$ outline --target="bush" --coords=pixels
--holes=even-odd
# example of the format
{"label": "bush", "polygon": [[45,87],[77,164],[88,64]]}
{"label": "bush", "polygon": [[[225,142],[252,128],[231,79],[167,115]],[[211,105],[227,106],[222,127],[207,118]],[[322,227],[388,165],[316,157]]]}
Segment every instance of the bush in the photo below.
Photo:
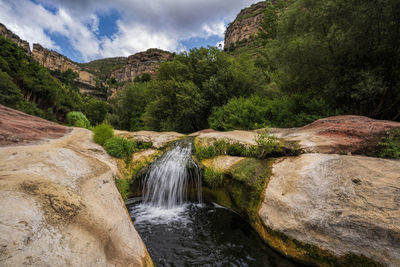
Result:
{"label": "bush", "polygon": [[227,104],[216,109],[210,116],[208,121],[212,129],[225,131],[239,129],[252,129],[263,128],[267,126],[280,127],[298,127],[314,121],[320,118],[339,114],[331,109],[323,99],[310,97],[305,95],[298,95],[284,96],[280,98],[276,98],[272,99],[268,97],[262,97],[254,95],[248,98],[232,98]]}
{"label": "bush", "polygon": [[135,143],[132,141],[122,137],[114,136],[106,141],[104,145],[105,149],[109,155],[110,155],[117,158],[124,158],[128,161],[129,161],[132,155],[134,148]]}
{"label": "bush", "polygon": [[72,111],[67,114],[67,121],[70,126],[85,128],[89,128],[90,127],[90,123],[86,116],[81,112]]}
{"label": "bush", "polygon": [[400,158],[400,129],[394,129],[389,135],[383,142],[379,143],[381,147],[381,151],[379,153],[379,157],[386,158]]}
{"label": "bush", "polygon": [[93,131],[94,133],[93,139],[95,143],[96,143],[103,146],[107,140],[113,137],[113,127],[110,125],[106,124],[102,124],[97,126],[96,126]]}
{"label": "bush", "polygon": [[265,128],[257,133],[256,137],[257,149],[258,158],[265,158],[269,155],[273,153],[281,153],[283,152],[279,141],[275,136],[271,135],[270,134],[270,130],[269,128]]}

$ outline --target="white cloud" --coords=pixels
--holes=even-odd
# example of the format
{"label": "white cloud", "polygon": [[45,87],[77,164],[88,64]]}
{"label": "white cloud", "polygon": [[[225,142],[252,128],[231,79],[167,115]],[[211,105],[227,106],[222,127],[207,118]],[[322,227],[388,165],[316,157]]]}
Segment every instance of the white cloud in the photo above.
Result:
{"label": "white cloud", "polygon": [[[175,51],[180,51],[185,48],[179,42],[194,37],[206,38],[216,35],[222,39],[225,31],[225,24],[233,20],[237,13],[243,8],[259,0],[153,0],[149,1],[135,0],[37,0],[39,4],[26,0],[0,0],[0,21],[22,38],[27,40],[31,43],[36,42],[48,48],[62,52],[57,44],[45,33],[59,34],[67,38],[74,49],[80,52],[85,61],[103,57],[120,56],[126,56],[152,47]],[[99,29],[99,14],[106,14],[111,10],[116,10],[121,16],[117,24],[117,32],[112,36],[98,37]],[[53,12],[46,9],[42,5],[52,8]]]}

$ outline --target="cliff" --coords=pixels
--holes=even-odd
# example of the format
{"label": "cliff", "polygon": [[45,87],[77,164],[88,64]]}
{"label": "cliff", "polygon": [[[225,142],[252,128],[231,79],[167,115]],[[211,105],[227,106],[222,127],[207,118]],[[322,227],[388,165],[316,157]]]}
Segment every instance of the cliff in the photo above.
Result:
{"label": "cliff", "polygon": [[9,30],[2,24],[0,22],[0,36],[4,36],[6,38],[11,40],[26,51],[26,53],[30,55],[31,53],[30,49],[29,44],[27,41],[23,40],[18,36]]}
{"label": "cliff", "polygon": [[34,43],[32,53],[34,59],[40,63],[43,66],[51,70],[58,70],[64,72],[70,69],[78,74],[76,81],[76,83],[81,93],[96,95],[97,88],[96,87],[96,77],[92,74],[84,70],[78,65],[63,55],[51,50],[46,49],[39,44]]}
{"label": "cliff", "polygon": [[80,68],[74,63],[66,57],[54,51],[52,51],[42,47],[40,44],[35,43],[34,45],[33,43],[33,48],[32,52],[33,54],[33,58],[45,67],[51,70],[59,70],[63,72],[68,70],[69,69],[73,70],[75,72],[79,72]]}
{"label": "cliff", "polygon": [[232,48],[238,42],[250,39],[258,33],[260,24],[263,18],[264,12],[266,5],[265,1],[262,1],[242,10],[241,11],[236,18],[228,27],[225,34],[224,48],[228,49]]}
{"label": "cliff", "polygon": [[144,52],[137,53],[128,57],[128,63],[123,67],[112,72],[110,77],[114,77],[118,82],[130,81],[134,81],[135,77],[143,75],[145,73],[149,73],[153,77],[155,76],[156,70],[160,63],[166,61],[173,59],[173,54],[169,52],[158,49],[149,49]]}

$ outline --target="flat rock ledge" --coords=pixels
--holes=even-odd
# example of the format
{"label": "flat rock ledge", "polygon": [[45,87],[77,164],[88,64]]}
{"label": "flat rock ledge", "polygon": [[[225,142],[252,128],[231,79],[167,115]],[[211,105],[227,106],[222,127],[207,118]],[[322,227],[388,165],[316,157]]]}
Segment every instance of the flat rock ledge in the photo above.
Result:
{"label": "flat rock ledge", "polygon": [[114,178],[118,172],[115,164],[102,148],[92,142],[92,133],[84,129],[74,129],[72,132],[61,138],[37,144],[20,146],[8,146],[0,148],[0,266],[152,266],[152,262],[145,246],[133,225],[119,193],[116,188]]}
{"label": "flat rock ledge", "polygon": [[[300,150],[305,153],[348,154],[348,153],[373,155],[379,142],[392,130],[400,127],[400,123],[391,121],[376,120],[361,116],[355,116],[347,115],[345,116],[338,116],[330,117],[318,120],[301,128],[289,128],[285,129],[279,128],[271,128],[271,134],[285,141],[298,143]],[[257,131],[242,131],[238,130],[232,131],[222,132],[210,130],[205,130],[191,134],[191,136],[195,136],[201,143],[209,143],[214,140],[223,139],[232,142],[236,142],[248,145],[255,145],[256,141]]]}
{"label": "flat rock ledge", "polygon": [[290,237],[332,252],[337,256],[342,256],[347,253],[362,255],[388,266],[400,266],[400,161],[356,156],[317,154],[304,154],[298,157],[282,158],[277,160],[273,167],[273,174],[265,191],[264,199],[259,212],[259,216],[265,225]]}

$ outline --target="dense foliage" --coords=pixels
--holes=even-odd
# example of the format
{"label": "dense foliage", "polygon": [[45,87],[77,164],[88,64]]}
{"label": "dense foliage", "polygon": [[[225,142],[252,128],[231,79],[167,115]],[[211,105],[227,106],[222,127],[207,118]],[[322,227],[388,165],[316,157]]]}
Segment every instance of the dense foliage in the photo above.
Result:
{"label": "dense foliage", "polygon": [[258,71],[254,65],[253,61],[246,57],[235,58],[215,48],[194,49],[187,53],[177,54],[172,62],[165,62],[160,65],[157,80],[127,86],[124,90],[120,91],[112,103],[112,114],[110,118],[111,123],[117,127],[130,130],[135,130],[144,128],[159,131],[166,131],[173,130],[183,132],[191,132],[208,127],[208,118],[214,107],[226,104],[231,97],[248,96],[255,92],[260,92],[264,90],[265,82],[258,75]]}
{"label": "dense foliage", "polygon": [[67,113],[71,111],[82,111],[89,119],[92,125],[96,125],[104,120],[109,108],[108,104],[104,101],[91,98],[80,94],[74,80],[78,75],[70,70],[64,72],[56,71],[50,71],[43,67],[23,50],[11,41],[0,36],[0,104],[15,108],[24,112],[51,120],[57,120],[65,122]]}
{"label": "dense foliage", "polygon": [[108,139],[112,138],[114,134],[112,126],[107,124],[101,124],[93,128],[93,138],[94,142],[98,144],[103,146]]}
{"label": "dense foliage", "polygon": [[187,133],[211,127],[218,130],[253,129],[269,126],[278,127],[288,127],[301,126],[319,118],[339,114],[357,114],[379,119],[400,120],[400,2],[396,0],[329,0],[325,1],[309,0],[268,0],[259,35],[253,38],[248,47],[244,39],[236,51],[225,52],[215,48],[200,48],[176,55],[172,61],[161,63],[155,79],[148,73],[136,78],[135,83],[122,84],[110,77],[111,72],[126,63],[126,58],[105,59],[82,65],[119,90],[109,103],[81,96],[74,85],[74,73],[70,71],[63,73],[54,71],[53,76],[13,43],[0,38],[0,103],[49,119],[54,118],[63,121],[69,111],[83,112],[94,126],[105,121],[120,129],[135,131],[145,129],[159,131],[176,131]]}
{"label": "dense foliage", "polygon": [[67,114],[67,121],[70,126],[85,128],[87,128],[87,129],[91,126],[89,121],[85,115],[81,112],[72,111]]}
{"label": "dense foliage", "polygon": [[[286,93],[309,94],[321,97],[331,105],[347,113],[364,115],[372,117],[396,120],[400,119],[400,15],[400,2],[396,0],[375,0],[369,1],[349,0],[330,0],[326,1],[306,0],[296,1],[276,1],[276,5],[270,5],[266,12],[262,37],[264,45],[263,56],[259,62],[269,79],[276,82],[281,90]],[[275,11],[280,11],[279,16],[275,15]]]}

